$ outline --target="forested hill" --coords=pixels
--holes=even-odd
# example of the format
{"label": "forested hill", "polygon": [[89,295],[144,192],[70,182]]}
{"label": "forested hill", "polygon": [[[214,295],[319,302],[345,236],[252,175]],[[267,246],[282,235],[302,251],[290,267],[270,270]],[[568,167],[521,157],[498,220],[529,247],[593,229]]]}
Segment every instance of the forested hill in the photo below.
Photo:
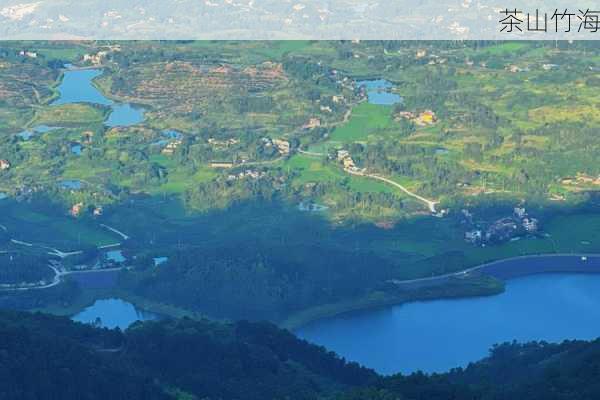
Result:
{"label": "forested hill", "polygon": [[595,400],[600,398],[600,341],[586,342],[507,344],[495,347],[489,357],[464,369],[457,369],[445,374],[380,377],[372,371],[344,361],[324,349],[307,343],[269,323],[240,322],[231,324],[186,319],[139,323],[125,332],[97,328],[72,322],[66,318],[26,313],[0,312],[0,398],[4,400],[54,399],[67,400],[125,399],[236,400],[254,399],[387,400]]}
{"label": "forested hill", "polygon": [[186,320],[167,320],[136,325],[124,333],[117,330],[100,329],[72,322],[66,318],[37,314],[0,312],[0,398],[4,400],[55,399],[65,400],[126,399],[313,399],[353,386],[369,384],[376,379],[376,373],[355,364],[349,364],[321,348],[300,340],[287,331],[281,330],[270,324],[240,322],[233,324]]}
{"label": "forested hill", "polygon": [[488,358],[470,365],[464,369],[459,368],[448,373],[429,376],[417,373],[410,376],[399,375],[381,379],[378,384],[368,388],[360,388],[336,397],[336,400],[512,400],[520,399],[535,400],[595,400],[600,398],[600,339],[592,342],[580,341],[566,341],[561,344],[535,343],[522,344],[508,343],[495,347]]}

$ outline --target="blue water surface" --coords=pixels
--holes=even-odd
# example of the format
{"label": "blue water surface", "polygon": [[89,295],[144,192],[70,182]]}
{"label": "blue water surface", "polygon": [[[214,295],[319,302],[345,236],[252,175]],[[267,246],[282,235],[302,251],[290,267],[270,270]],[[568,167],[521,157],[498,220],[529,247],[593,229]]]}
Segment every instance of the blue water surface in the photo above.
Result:
{"label": "blue water surface", "polygon": [[120,327],[118,328],[125,329],[133,323],[137,321],[153,320],[158,319],[158,315],[137,309],[130,303],[120,299],[112,299],[98,300],[91,306],[71,318],[75,321],[86,323],[94,323],[98,317],[102,327],[113,328]]}
{"label": "blue water surface", "polygon": [[516,340],[522,342],[541,340],[559,342],[568,339],[594,339],[600,336],[600,275],[556,274],[545,274],[520,278],[508,281],[505,292],[497,296],[451,300],[443,300],[411,303],[342,316],[313,323],[297,331],[299,336],[336,352],[344,357],[386,374],[401,372],[408,373],[420,370],[427,372],[441,372],[476,361],[488,355],[488,350],[493,344]]}
{"label": "blue water surface", "polygon": [[403,98],[399,95],[391,92],[393,85],[390,81],[379,79],[377,80],[365,80],[356,82],[357,86],[365,86],[367,93],[369,103],[379,105],[392,105],[403,102]]}
{"label": "blue water surface", "polygon": [[102,74],[102,70],[98,69],[86,69],[82,70],[65,70],[63,79],[57,89],[60,95],[51,105],[57,105],[77,103],[86,103],[97,104],[112,107],[105,124],[110,127],[125,126],[130,126],[138,124],[144,121],[144,109],[127,103],[117,103],[106,97],[93,85],[93,80]]}

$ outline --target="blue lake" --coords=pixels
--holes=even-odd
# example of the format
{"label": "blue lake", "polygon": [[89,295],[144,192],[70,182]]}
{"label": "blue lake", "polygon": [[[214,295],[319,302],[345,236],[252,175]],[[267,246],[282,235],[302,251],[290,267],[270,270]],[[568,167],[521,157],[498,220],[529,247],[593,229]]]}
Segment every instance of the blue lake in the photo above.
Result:
{"label": "blue lake", "polygon": [[383,105],[393,105],[404,101],[400,95],[390,92],[393,88],[393,84],[386,80],[381,79],[377,80],[365,80],[356,82],[357,86],[365,86],[368,98],[368,102],[372,104]]}
{"label": "blue lake", "polygon": [[322,345],[348,359],[359,362],[384,374],[413,372],[419,370],[427,372],[441,372],[476,361],[486,356],[490,347],[497,343],[516,340],[521,342],[539,340],[558,342],[568,339],[594,339],[600,336],[600,274],[543,274],[508,280],[505,293],[496,296],[451,300],[443,300],[411,303],[341,316],[316,322],[298,330],[297,335],[312,342]]}
{"label": "blue lake", "polygon": [[74,103],[92,103],[109,106],[113,105],[113,101],[107,98],[92,84],[92,80],[101,75],[102,71],[98,69],[89,69],[85,70],[65,70],[63,79],[57,89],[59,93],[59,98],[54,101],[51,105],[58,105]]}
{"label": "blue lake", "polygon": [[129,126],[138,124],[144,121],[144,109],[135,107],[128,104],[118,104],[112,106],[112,111],[104,124],[110,127],[123,126]]}
{"label": "blue lake", "polygon": [[91,306],[71,318],[75,321],[86,323],[94,323],[98,317],[102,327],[113,328],[120,327],[118,328],[125,329],[133,323],[137,321],[154,320],[160,317],[155,314],[137,309],[132,304],[120,299],[108,299],[104,300],[98,300]]}
{"label": "blue lake", "polygon": [[105,123],[108,127],[125,126],[129,126],[138,124],[144,121],[144,110],[127,103],[117,103],[106,97],[93,85],[93,80],[102,74],[102,70],[98,69],[87,69],[85,70],[66,70],[62,81],[58,87],[59,97],[51,105],[56,105],[76,103],[89,103],[102,105],[111,107],[111,111]]}

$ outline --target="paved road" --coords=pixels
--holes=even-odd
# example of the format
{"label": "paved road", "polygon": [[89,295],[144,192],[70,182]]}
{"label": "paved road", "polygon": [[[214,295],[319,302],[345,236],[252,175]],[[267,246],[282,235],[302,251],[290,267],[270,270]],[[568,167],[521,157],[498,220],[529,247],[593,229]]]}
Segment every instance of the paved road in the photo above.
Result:
{"label": "paved road", "polygon": [[346,172],[353,175],[366,177],[382,181],[398,188],[405,193],[410,196],[426,204],[428,208],[433,214],[437,211],[435,207],[439,202],[427,199],[409,190],[405,187],[398,183],[390,179],[377,175],[364,172],[357,171],[355,170],[345,169]]}
{"label": "paved road", "polygon": [[[402,185],[392,180],[375,174],[371,174],[355,170],[344,169],[344,171],[352,175],[365,177],[382,181],[391,185],[399,189],[406,194],[416,199],[425,204],[432,214],[437,212],[435,206],[440,202],[428,199],[421,196],[411,191]],[[311,156],[320,157],[326,156],[322,153],[311,152],[300,149],[297,149],[299,153]]]}
{"label": "paved road", "polygon": [[130,237],[124,233],[118,230],[117,229],[104,224],[100,224],[100,226],[101,226],[122,237],[124,241],[125,240],[128,240]]}
{"label": "paved road", "polygon": [[467,275],[470,273],[483,269],[490,266],[514,260],[553,257],[586,257],[590,260],[596,258],[600,258],[600,254],[587,254],[557,253],[553,253],[551,254],[547,254],[529,255],[506,258],[483,264],[460,271],[441,275],[437,275],[430,277],[407,280],[389,280],[388,282],[399,285],[430,282],[455,277],[459,277]]}
{"label": "paved road", "polygon": [[0,291],[23,291],[34,290],[47,289],[56,286],[61,283],[64,276],[76,274],[98,273],[107,272],[111,272],[123,270],[125,267],[112,268],[102,269],[96,269],[76,271],[60,271],[55,265],[49,264],[48,267],[52,269],[55,274],[51,283],[39,286],[21,287],[0,289]]}

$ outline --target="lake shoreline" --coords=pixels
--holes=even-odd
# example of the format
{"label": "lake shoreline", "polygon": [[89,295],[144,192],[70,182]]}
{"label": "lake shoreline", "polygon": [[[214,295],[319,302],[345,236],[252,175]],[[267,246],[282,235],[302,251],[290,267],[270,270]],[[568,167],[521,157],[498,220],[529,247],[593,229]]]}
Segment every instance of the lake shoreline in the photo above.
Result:
{"label": "lake shoreline", "polygon": [[[324,320],[346,315],[410,303],[452,299],[461,299],[493,296],[503,293],[506,281],[527,276],[556,273],[573,274],[600,274],[600,254],[541,254],[535,255],[513,257],[482,264],[468,269],[449,274],[414,280],[397,281],[396,286],[402,289],[396,293],[380,291],[369,293],[358,299],[354,299],[312,307],[292,314],[284,319],[274,322],[280,327],[294,332],[308,325]],[[208,317],[199,313],[171,305],[158,303],[132,294],[122,289],[117,287],[103,290],[94,289],[77,302],[61,312],[52,306],[35,310],[70,316],[77,314],[98,300],[116,298],[129,302],[140,310],[175,318],[186,317],[194,319],[203,319]],[[549,268],[538,265],[510,278],[503,278],[489,274],[484,270],[518,261],[535,260],[579,259],[586,256],[589,260],[597,262],[595,270],[585,270],[568,266],[557,269],[553,265]]]}
{"label": "lake shoreline", "polygon": [[[519,256],[493,261],[460,271],[435,277],[410,280],[394,281],[398,285],[405,286],[408,290],[413,290],[413,296],[408,298],[404,295],[380,294],[378,298],[371,294],[355,301],[334,303],[310,308],[293,314],[277,324],[293,332],[318,321],[350,314],[421,301],[431,301],[447,299],[457,299],[475,297],[494,296],[504,292],[504,287],[502,290],[483,288],[477,293],[467,289],[462,293],[460,289],[449,295],[436,296],[420,295],[418,289],[432,290],[432,283],[442,289],[447,288],[449,281],[454,278],[468,277],[474,274],[481,274],[499,281],[503,286],[507,280],[535,275],[556,273],[575,274],[600,274],[600,254],[592,253],[573,254],[569,253],[561,253],[557,254],[543,254]],[[496,273],[492,274],[486,270],[509,263],[528,260],[539,260],[550,259],[555,261],[560,258],[580,259],[585,256],[590,260],[596,261],[595,269],[586,270],[571,267],[549,268],[537,265],[532,269],[509,277],[502,277]]]}

